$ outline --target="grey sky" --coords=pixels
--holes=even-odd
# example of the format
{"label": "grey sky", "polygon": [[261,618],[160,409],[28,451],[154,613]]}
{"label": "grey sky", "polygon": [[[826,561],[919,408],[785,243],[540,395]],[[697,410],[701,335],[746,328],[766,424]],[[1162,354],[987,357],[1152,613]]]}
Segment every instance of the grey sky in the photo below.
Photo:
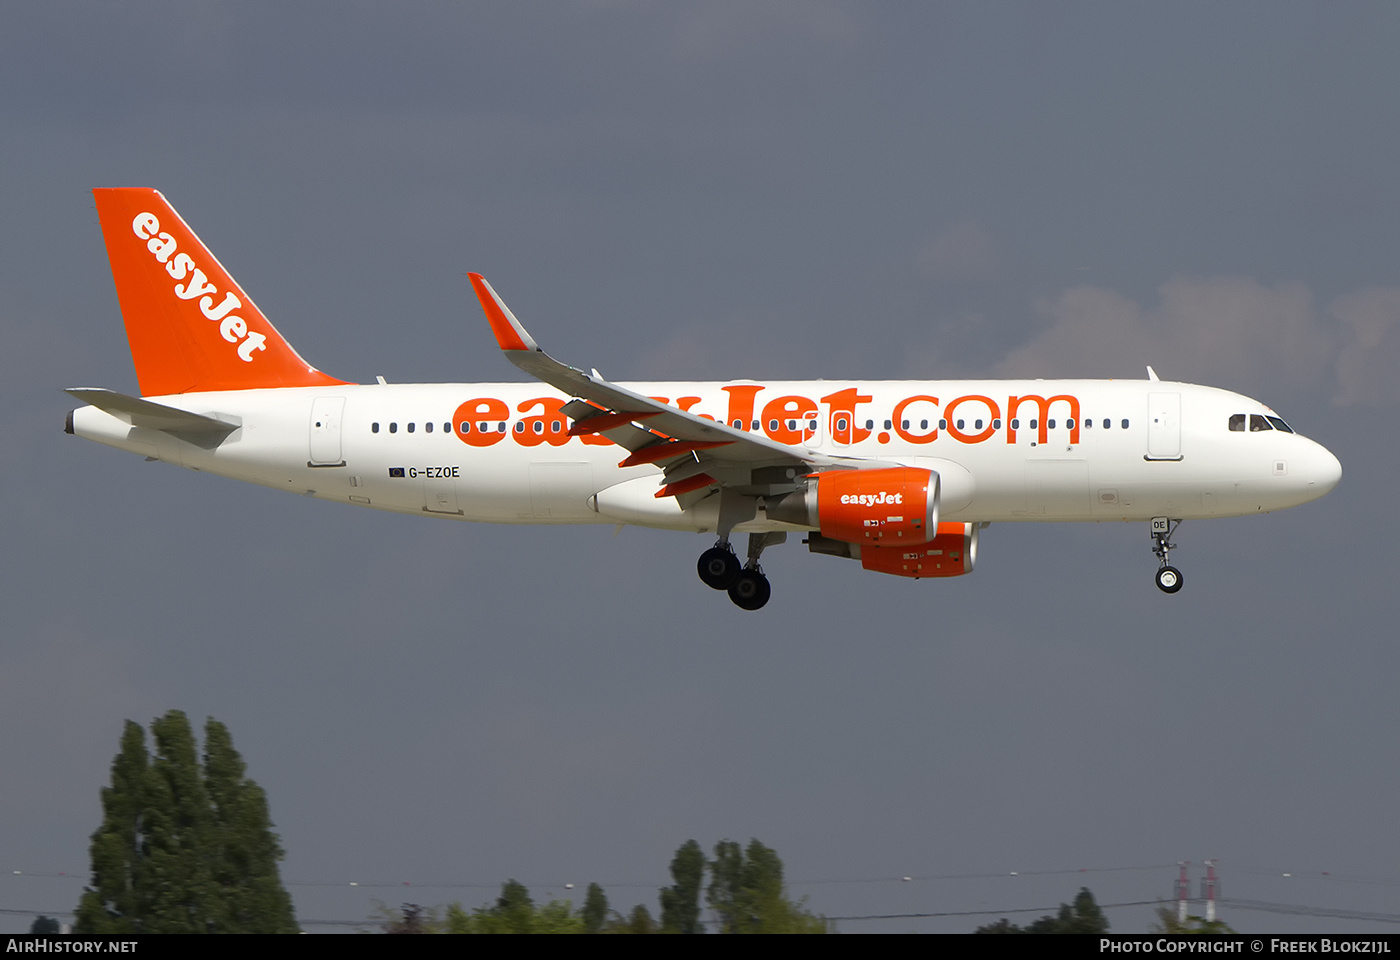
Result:
{"label": "grey sky", "polygon": [[[758,837],[784,857],[794,892],[829,916],[1053,906],[1085,883],[1106,903],[1170,896],[1175,860],[1219,857],[1227,897],[1395,913],[1397,770],[1393,425],[1400,400],[1399,8],[1392,4],[615,4],[24,4],[0,10],[0,430],[3,434],[0,583],[0,909],[60,911],[76,905],[122,719],[148,720],[172,707],[223,720],[269,798],[288,858],[300,918],[360,919],[370,901],[481,904],[510,876],[546,896],[596,879],[620,908],[654,899],[681,842]],[[68,385],[137,389],[90,193],[94,185],[160,188],[307,360],[346,380],[518,380],[495,348],[464,275],[482,271],[552,354],[616,378],[1067,376],[1142,377],[1144,369],[1255,395],[1338,455],[1347,474],[1326,500],[1269,517],[1185,524],[1174,556],[1187,581],[1178,597],[1158,595],[1145,525],[997,525],[984,532],[977,573],[960,581],[902,582],[788,545],[765,554],[774,600],[760,615],[740,613],[693,575],[705,539],[629,528],[504,528],[423,522],[299,499],[154,464],[61,434]],[[1394,930],[1393,925],[1226,910],[1240,930]],[[970,930],[984,918],[843,923],[842,930]],[[1115,930],[1144,931],[1150,907],[1109,911]],[[4,928],[28,929],[29,914],[0,914]]]}

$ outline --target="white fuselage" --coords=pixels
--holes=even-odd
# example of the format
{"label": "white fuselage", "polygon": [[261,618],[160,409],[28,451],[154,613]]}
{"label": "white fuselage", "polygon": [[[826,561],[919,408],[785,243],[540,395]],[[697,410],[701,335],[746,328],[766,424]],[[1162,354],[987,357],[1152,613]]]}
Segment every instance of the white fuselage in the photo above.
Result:
{"label": "white fuselage", "polygon": [[[1221,389],[1164,381],[1035,381],[1016,381],[635,383],[622,386],[666,403],[818,454],[928,468],[941,479],[941,519],[948,521],[1116,521],[1246,515],[1294,506],[1321,496],[1337,484],[1341,465],[1324,447],[1302,436],[1276,428],[1251,430],[1248,423],[1274,414],[1257,401]],[[674,497],[657,498],[662,472],[652,465],[618,468],[627,451],[600,437],[571,437],[559,406],[568,399],[541,383],[353,385],[192,393],[146,399],[238,425],[220,444],[208,447],[124,422],[90,405],[73,412],[75,434],[184,467],[325,499],[403,513],[500,523],[625,523],[704,532],[716,529],[718,496],[681,509]],[[796,529],[759,513],[739,531]],[[1230,419],[1242,415],[1246,427],[1231,430]]]}

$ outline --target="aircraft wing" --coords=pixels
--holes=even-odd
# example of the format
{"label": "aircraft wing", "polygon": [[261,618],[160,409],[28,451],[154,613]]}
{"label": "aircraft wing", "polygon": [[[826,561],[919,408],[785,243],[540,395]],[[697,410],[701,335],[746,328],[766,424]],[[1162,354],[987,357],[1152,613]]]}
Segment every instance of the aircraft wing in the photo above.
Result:
{"label": "aircraft wing", "polygon": [[769,495],[795,487],[797,478],[816,471],[881,465],[872,462],[836,458],[799,446],[789,446],[676,408],[608,382],[595,372],[590,374],[557,361],[543,351],[483,277],[472,272],[470,278],[494,334],[507,358],[525,372],[575,398],[561,410],[573,420],[570,435],[601,434],[631,452],[618,466],[654,463],[664,471],[665,483],[656,496],[676,496],[683,508],[719,488],[728,487],[744,493]]}

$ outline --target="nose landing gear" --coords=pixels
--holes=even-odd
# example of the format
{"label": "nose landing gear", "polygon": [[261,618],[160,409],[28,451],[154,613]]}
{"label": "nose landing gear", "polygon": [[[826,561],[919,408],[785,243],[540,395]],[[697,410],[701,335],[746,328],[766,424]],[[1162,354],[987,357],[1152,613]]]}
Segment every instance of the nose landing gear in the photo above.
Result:
{"label": "nose landing gear", "polygon": [[1151,520],[1151,535],[1154,542],[1153,554],[1159,558],[1160,564],[1155,576],[1155,582],[1159,589],[1168,594],[1173,594],[1179,591],[1184,583],[1181,571],[1169,564],[1169,551],[1177,546],[1170,542],[1170,537],[1180,525],[1181,520],[1174,521],[1164,517],[1158,517]]}

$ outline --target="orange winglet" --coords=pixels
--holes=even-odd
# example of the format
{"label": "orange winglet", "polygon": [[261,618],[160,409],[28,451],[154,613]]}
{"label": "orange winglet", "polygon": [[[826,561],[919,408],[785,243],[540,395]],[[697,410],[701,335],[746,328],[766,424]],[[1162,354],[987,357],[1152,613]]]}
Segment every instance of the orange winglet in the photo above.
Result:
{"label": "orange winglet", "polygon": [[345,383],[316,369],[299,356],[162,195],[150,188],[101,188],[93,192],[141,393],[149,397],[194,392],[284,387],[333,386]]}
{"label": "orange winglet", "polygon": [[532,349],[532,344],[527,344],[520,325],[504,306],[490,286],[480,274],[469,272],[469,278],[477,295],[489,323],[501,349],[524,351]]}
{"label": "orange winglet", "polygon": [[709,486],[718,482],[708,474],[701,474],[666,485],[655,494],[655,498],[660,499],[672,496],[679,496],[686,493]]}
{"label": "orange winglet", "polygon": [[654,463],[660,460],[699,450],[729,445],[734,441],[668,441],[647,446],[636,451],[619,463],[619,468]]}
{"label": "orange winglet", "polygon": [[660,415],[660,411],[638,413],[628,412],[616,412],[591,416],[581,421],[576,421],[571,424],[567,432],[568,436],[576,436],[597,434],[634,421],[642,420]]}

